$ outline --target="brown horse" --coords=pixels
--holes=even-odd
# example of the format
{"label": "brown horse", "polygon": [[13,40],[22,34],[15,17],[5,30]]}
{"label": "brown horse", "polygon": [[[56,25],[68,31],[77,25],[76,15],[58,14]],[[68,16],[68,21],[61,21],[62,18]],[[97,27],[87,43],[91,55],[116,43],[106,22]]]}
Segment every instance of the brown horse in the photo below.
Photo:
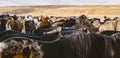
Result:
{"label": "brown horse", "polygon": [[20,21],[16,20],[8,20],[6,24],[6,30],[14,30],[20,32],[21,32],[22,27],[22,23]]}
{"label": "brown horse", "polygon": [[80,22],[77,23],[81,26],[89,28],[90,26],[90,28],[93,27],[95,27],[91,24],[92,20],[88,19],[85,15],[82,15],[76,20]]}
{"label": "brown horse", "polygon": [[51,27],[51,23],[47,20],[49,20],[49,18],[44,18],[46,17],[41,16],[41,22],[40,22],[36,25],[36,29],[41,28],[47,28]]}
{"label": "brown horse", "polygon": [[29,20],[27,21],[25,18],[23,21],[23,26],[22,33],[28,34],[32,34],[35,29],[35,25],[33,21]]}
{"label": "brown horse", "polygon": [[96,27],[92,24],[93,22],[93,20],[92,19],[88,19],[85,15],[81,15],[77,20],[77,25],[81,27],[85,28],[89,30],[89,32],[98,32],[99,30],[100,29]]}

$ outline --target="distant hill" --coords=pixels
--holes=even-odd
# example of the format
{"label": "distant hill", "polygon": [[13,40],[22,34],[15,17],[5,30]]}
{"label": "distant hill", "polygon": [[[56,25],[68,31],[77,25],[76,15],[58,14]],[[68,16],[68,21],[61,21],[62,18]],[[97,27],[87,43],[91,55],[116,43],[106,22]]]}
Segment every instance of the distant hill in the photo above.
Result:
{"label": "distant hill", "polygon": [[69,5],[71,6],[65,5],[49,5],[51,6],[47,5],[49,6],[45,5],[47,6],[12,6],[0,7],[0,14],[10,14],[25,15],[39,15],[37,16],[42,15],[50,15],[61,16],[65,16],[78,15],[82,15],[83,14],[91,16],[106,16],[104,15],[109,16],[120,16],[120,5],[108,5],[110,6],[104,5]]}

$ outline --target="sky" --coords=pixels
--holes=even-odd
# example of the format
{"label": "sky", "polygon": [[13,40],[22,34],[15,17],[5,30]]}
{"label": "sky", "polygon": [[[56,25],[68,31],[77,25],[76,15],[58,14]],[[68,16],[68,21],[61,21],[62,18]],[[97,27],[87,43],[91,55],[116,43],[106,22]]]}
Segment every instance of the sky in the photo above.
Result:
{"label": "sky", "polygon": [[37,5],[120,5],[120,1],[118,0],[0,0],[0,6],[29,6],[34,5],[32,6]]}

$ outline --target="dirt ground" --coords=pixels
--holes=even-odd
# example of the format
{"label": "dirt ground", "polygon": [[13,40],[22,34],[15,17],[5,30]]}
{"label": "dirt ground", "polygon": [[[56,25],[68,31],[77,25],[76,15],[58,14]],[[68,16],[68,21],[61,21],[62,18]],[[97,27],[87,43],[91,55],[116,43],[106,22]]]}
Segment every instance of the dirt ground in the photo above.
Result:
{"label": "dirt ground", "polygon": [[70,6],[66,5],[50,5],[52,6],[48,5],[44,6],[44,5],[42,6],[8,6],[0,7],[0,14],[9,14],[13,15],[11,14],[24,15],[35,15],[33,16],[37,15],[35,16],[45,15],[52,16],[50,15],[57,16],[78,16],[83,14],[87,15],[91,17],[101,17],[105,16],[114,17],[117,17],[115,16],[120,17],[120,5],[68,5]]}

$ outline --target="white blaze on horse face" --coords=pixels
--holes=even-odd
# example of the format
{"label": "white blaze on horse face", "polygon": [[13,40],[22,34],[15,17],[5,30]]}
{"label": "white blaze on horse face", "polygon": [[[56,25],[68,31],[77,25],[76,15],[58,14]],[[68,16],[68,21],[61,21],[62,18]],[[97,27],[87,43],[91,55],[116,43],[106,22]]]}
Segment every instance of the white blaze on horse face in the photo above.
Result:
{"label": "white blaze on horse face", "polygon": [[4,49],[8,48],[8,45],[6,43],[2,42],[0,42],[0,51],[1,53]]}

